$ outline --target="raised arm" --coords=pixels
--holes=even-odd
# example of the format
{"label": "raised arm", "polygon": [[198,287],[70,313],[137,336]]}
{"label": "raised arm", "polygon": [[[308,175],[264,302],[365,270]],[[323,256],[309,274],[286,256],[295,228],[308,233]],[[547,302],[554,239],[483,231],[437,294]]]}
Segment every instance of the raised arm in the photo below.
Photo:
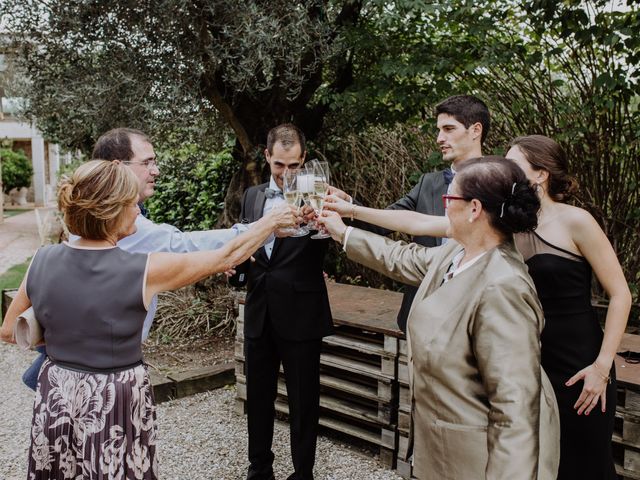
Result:
{"label": "raised arm", "polygon": [[173,226],[166,224],[157,224],[140,215],[136,220],[137,232],[120,240],[117,245],[124,250],[134,253],[167,252],[182,253],[203,250],[213,250],[219,248],[227,242],[234,238],[247,228],[241,225],[235,225],[231,228],[202,231],[183,232]]}
{"label": "raised arm", "polygon": [[449,221],[447,217],[422,214],[414,211],[401,209],[395,210],[386,209],[384,210],[371,208],[349,203],[334,195],[328,195],[325,200],[325,208],[339,213],[341,217],[350,218],[379,226],[388,230],[401,232],[416,236],[423,236],[442,237],[446,236],[446,231],[449,225]]}
{"label": "raised arm", "polygon": [[196,282],[213,274],[223,272],[241,263],[250,257],[276,229],[282,228],[294,225],[297,219],[293,209],[287,205],[283,205],[272,210],[265,216],[253,224],[251,229],[232,239],[219,249],[210,251],[200,251],[181,254],[169,253],[154,253],[150,254],[145,293],[145,302],[148,304],[153,295],[159,292],[177,289]]}
{"label": "raised arm", "polygon": [[324,212],[319,219],[334,239],[344,244],[344,248],[349,258],[394,279],[404,283],[417,286],[421,283],[432,262],[436,249],[423,247],[414,243],[396,242],[380,235],[346,226],[336,212]]}

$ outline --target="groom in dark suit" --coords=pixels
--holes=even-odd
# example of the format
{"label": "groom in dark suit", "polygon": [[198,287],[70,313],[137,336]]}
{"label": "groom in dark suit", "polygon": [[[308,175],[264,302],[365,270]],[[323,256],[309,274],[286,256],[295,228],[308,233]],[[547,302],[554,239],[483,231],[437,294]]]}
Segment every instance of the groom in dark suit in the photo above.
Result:
{"label": "groom in dark suit", "polygon": [[[289,401],[291,448],[294,471],[288,480],[312,480],[318,426],[320,382],[319,374],[322,337],[332,333],[332,320],[323,272],[323,261],[328,245],[328,240],[313,240],[308,236],[294,238],[276,238],[259,249],[249,270],[244,324],[249,448],[249,462],[248,480],[270,480],[275,478],[272,467],[274,456],[271,450],[272,443],[279,367],[282,362]],[[272,208],[282,202],[283,174],[285,170],[301,167],[306,155],[304,133],[294,125],[284,124],[272,129],[268,134],[265,156],[271,171],[270,182],[247,189],[242,200],[242,221],[256,221]]]}
{"label": "groom in dark suit", "polygon": [[[438,131],[437,142],[445,161],[451,162],[451,167],[438,171],[423,174],[414,188],[403,197],[387,207],[387,209],[410,210],[425,214],[445,216],[442,195],[448,193],[448,189],[455,173],[455,167],[466,160],[482,156],[482,144],[486,138],[490,125],[490,115],[486,104],[475,96],[467,95],[457,95],[448,98],[436,105],[435,110]],[[408,314],[417,290],[416,287],[406,285],[404,289],[403,301],[397,317],[398,326],[405,332]],[[441,245],[443,239],[425,236],[416,236],[413,241],[423,246],[432,247]],[[362,228],[383,235],[388,235],[392,231],[369,225],[358,225]],[[349,201],[349,196],[340,190],[332,188],[332,193]]]}

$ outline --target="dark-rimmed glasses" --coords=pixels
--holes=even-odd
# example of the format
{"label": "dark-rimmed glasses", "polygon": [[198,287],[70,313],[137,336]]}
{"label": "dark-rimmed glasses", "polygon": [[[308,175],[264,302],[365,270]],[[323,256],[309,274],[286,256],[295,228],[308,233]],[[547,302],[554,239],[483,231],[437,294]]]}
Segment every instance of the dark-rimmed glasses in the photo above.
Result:
{"label": "dark-rimmed glasses", "polygon": [[442,197],[443,206],[445,209],[448,208],[449,204],[452,200],[462,200],[467,201],[471,200],[467,198],[462,196],[449,194],[443,194]]}

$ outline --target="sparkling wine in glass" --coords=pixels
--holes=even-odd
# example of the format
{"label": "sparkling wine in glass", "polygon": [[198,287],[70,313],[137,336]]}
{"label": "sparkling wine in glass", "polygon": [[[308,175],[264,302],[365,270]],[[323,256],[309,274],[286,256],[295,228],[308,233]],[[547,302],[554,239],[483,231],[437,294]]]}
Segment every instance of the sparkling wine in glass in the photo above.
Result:
{"label": "sparkling wine in glass", "polygon": [[[293,169],[291,170],[286,170],[283,175],[283,191],[285,200],[289,205],[298,206],[299,208],[303,196],[299,187],[298,178],[299,169]],[[307,235],[309,232],[308,228],[302,227],[287,229],[285,233],[291,233],[291,237],[299,237]]]}
{"label": "sparkling wine in glass", "polygon": [[[321,214],[323,207],[325,198],[329,185],[330,174],[328,162],[324,161],[315,161],[313,164],[314,173],[313,194],[309,200],[317,216]],[[311,236],[312,239],[323,239],[328,238],[331,236],[323,231],[319,231],[315,235]]]}
{"label": "sparkling wine in glass", "polygon": [[[298,187],[302,194],[305,204],[310,205],[310,197],[314,192],[314,185],[315,175],[312,163],[304,166],[298,175]],[[317,230],[317,223],[313,219],[306,223],[309,230]]]}

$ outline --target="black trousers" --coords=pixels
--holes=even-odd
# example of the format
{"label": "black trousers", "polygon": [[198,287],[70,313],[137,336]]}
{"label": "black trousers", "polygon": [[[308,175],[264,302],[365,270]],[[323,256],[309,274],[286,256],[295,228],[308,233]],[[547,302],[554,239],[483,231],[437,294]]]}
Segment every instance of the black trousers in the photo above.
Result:
{"label": "black trousers", "polygon": [[267,320],[261,338],[245,338],[245,348],[249,450],[250,465],[247,480],[269,480],[273,474],[272,466],[274,458],[272,446],[279,367],[283,365],[289,405],[290,435],[291,450],[294,472],[288,480],[312,480],[318,429],[320,381],[319,376],[321,339],[305,341],[294,341],[283,339],[276,334]]}

